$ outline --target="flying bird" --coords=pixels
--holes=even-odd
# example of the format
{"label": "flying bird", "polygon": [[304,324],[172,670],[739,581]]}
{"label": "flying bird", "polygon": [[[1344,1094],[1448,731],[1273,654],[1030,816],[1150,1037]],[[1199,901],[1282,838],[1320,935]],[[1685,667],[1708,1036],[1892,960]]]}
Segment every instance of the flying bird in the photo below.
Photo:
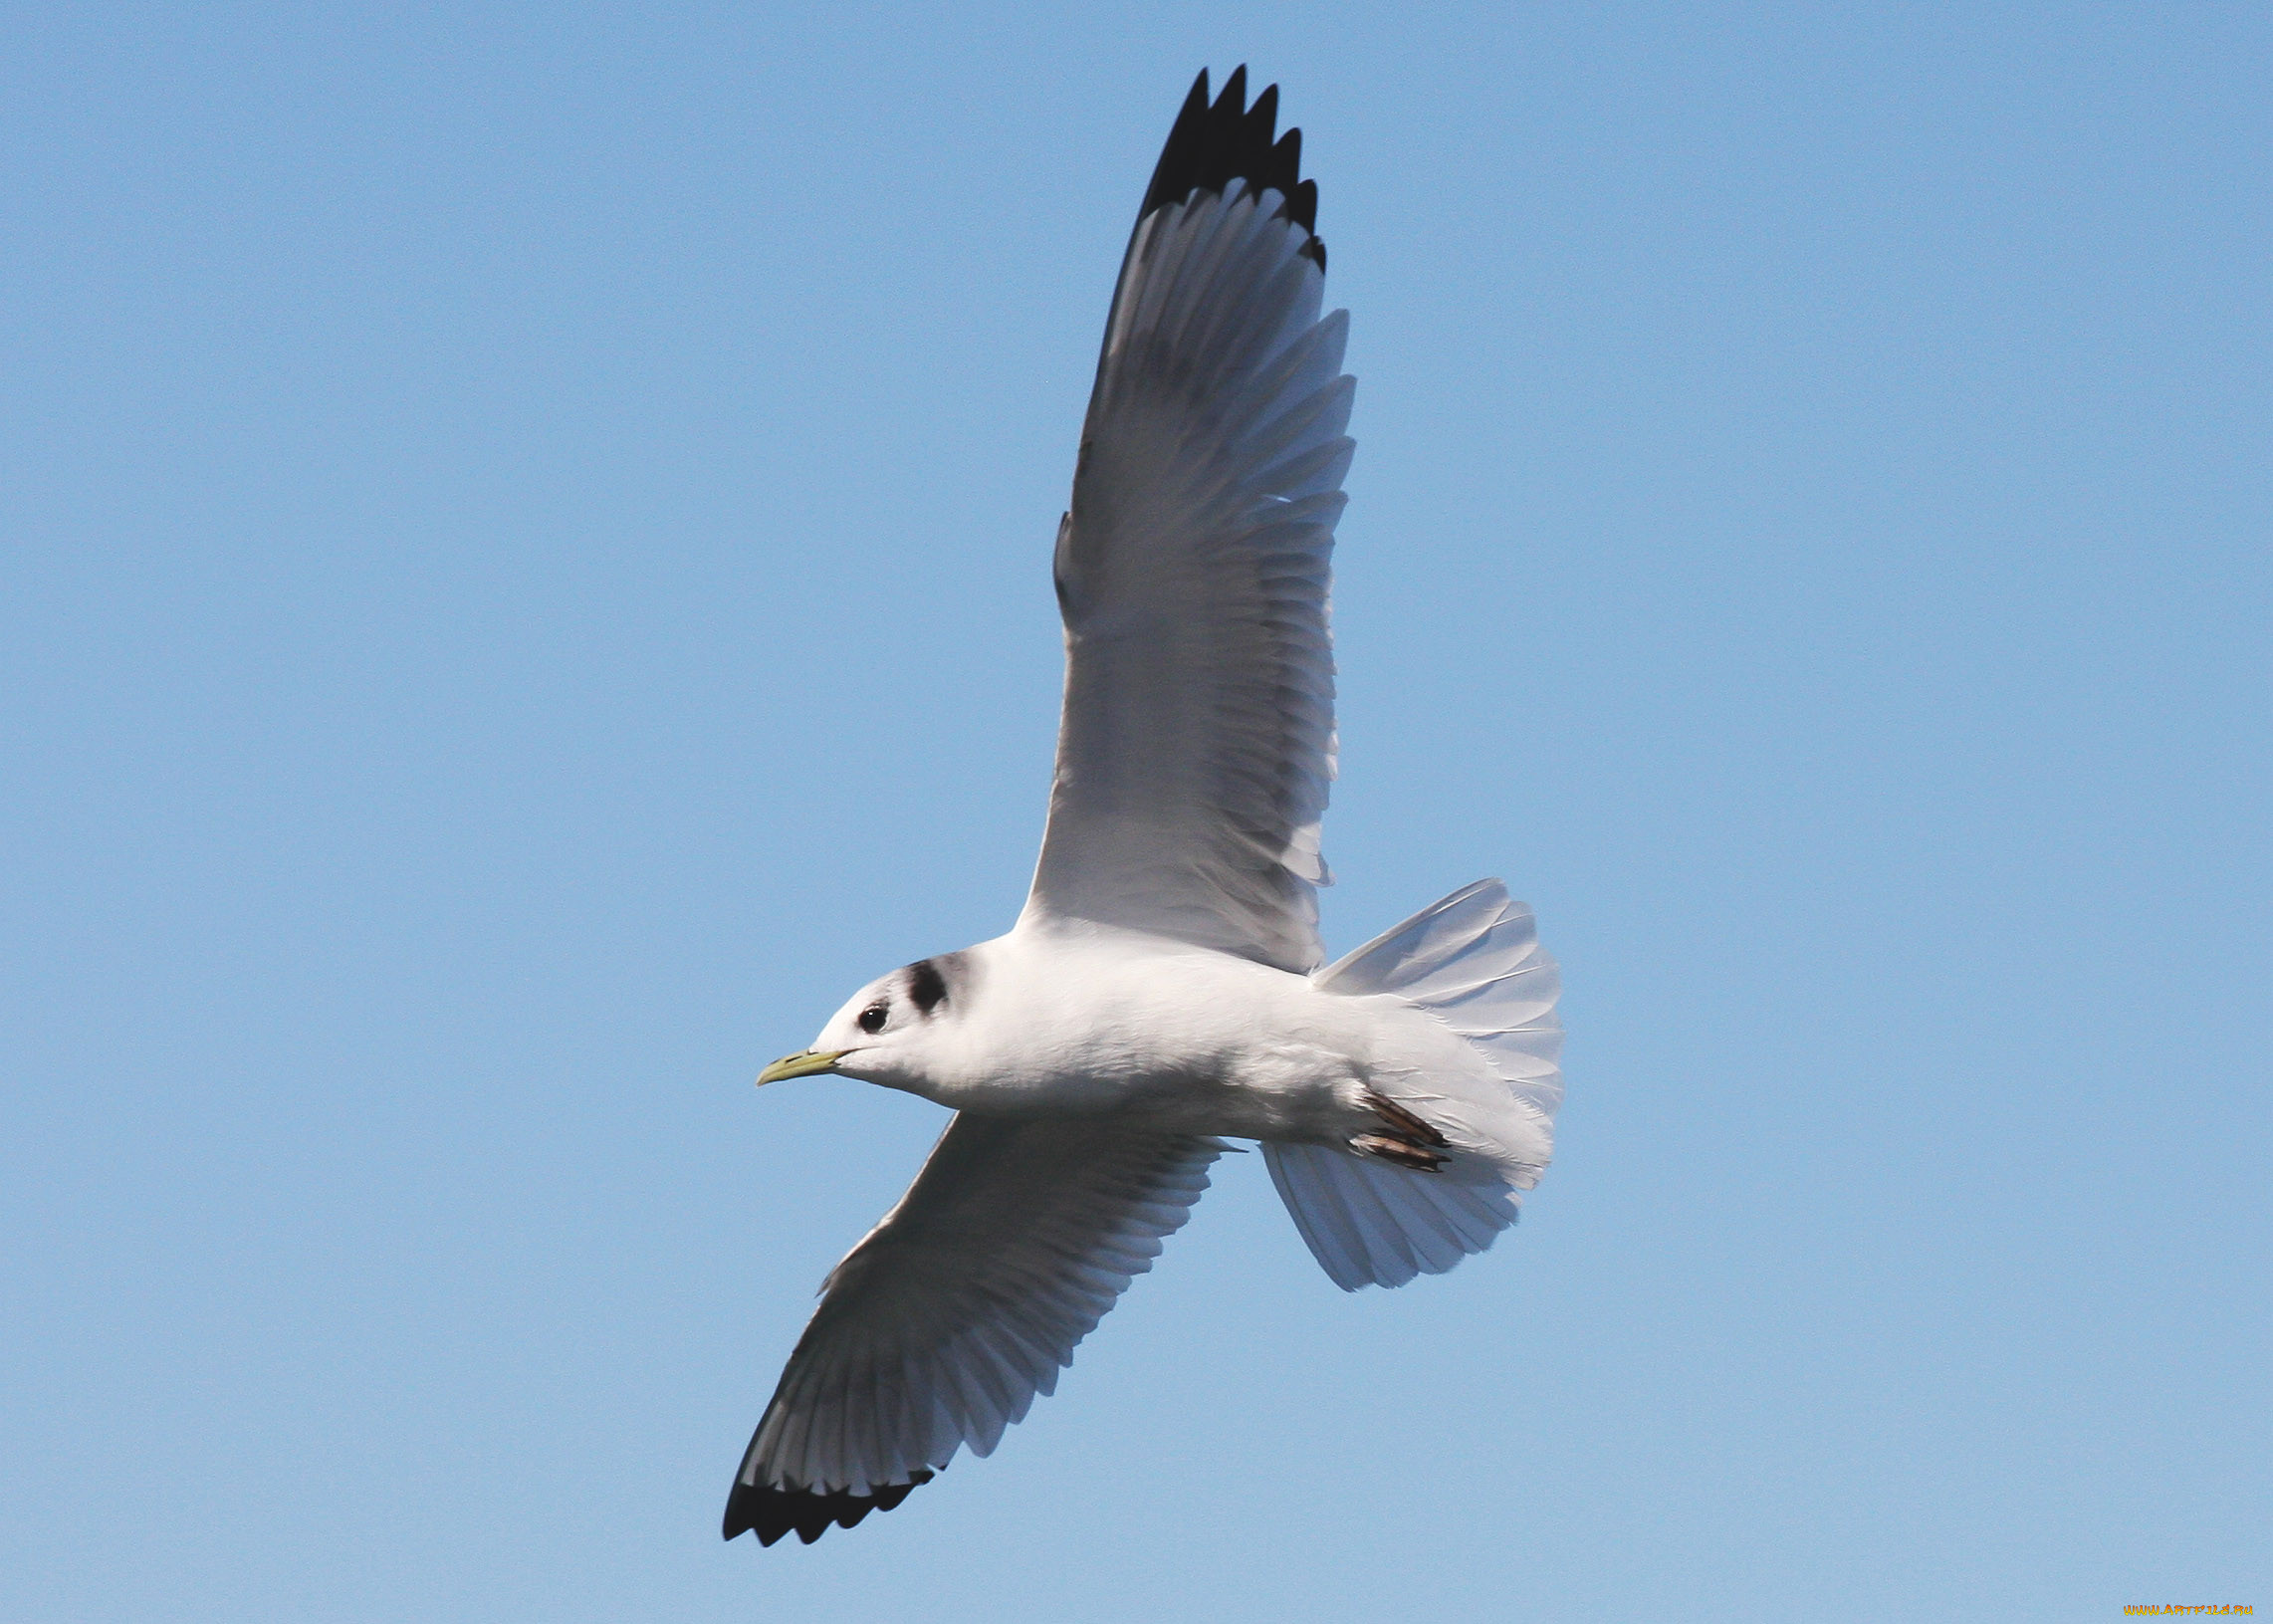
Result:
{"label": "flying bird", "polygon": [[918,1094],[956,1111],[908,1193],[832,1272],[745,1455],[725,1509],[724,1534],[806,1540],[897,1505],[965,1448],[987,1456],[1188,1215],[1230,1138],[1254,1140],[1301,1237],[1337,1285],[1398,1285],[1489,1247],[1548,1163],[1559,1082],[1558,978],[1526,908],[1493,879],[1463,888],[1323,968],[1315,889],[1330,881],[1318,838],[1336,759],[1328,601],[1330,552],[1351,456],[1345,311],[1320,317],[1326,260],[1296,128],[1276,134],[1277,87],[1247,103],[1244,67],[1211,103],[1204,71],[1182,107],[1142,201],[1114,293],[1053,569],[1068,650],[1061,724],[1042,848],[1025,906],[1008,935],[890,972],[854,995],[804,1049],[767,1066],[760,1084],[827,1071]]}

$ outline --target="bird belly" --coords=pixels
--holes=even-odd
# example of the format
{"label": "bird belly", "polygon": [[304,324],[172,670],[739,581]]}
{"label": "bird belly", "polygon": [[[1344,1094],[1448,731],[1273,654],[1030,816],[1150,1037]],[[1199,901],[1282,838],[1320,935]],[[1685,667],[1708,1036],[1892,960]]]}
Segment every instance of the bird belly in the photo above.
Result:
{"label": "bird belly", "polygon": [[1357,1057],[1313,1032],[1271,1034],[1250,1025],[1205,1039],[1195,1032],[1086,1034],[1082,1042],[1067,1044],[1046,1065],[986,1067],[951,1086],[928,1090],[940,1103],[983,1113],[1027,1116],[1123,1114],[1163,1131],[1247,1138],[1340,1142],[1372,1121],[1364,1104],[1365,1068]]}
{"label": "bird belly", "polygon": [[917,1090],[945,1105],[987,1114],[1029,1116],[1126,1114],[1167,1131],[1249,1138],[1341,1142],[1373,1121],[1363,1104],[1377,1018],[1358,1001],[1321,994],[1306,977],[1209,951],[1107,935],[1092,939],[1007,940],[976,952],[997,952],[955,1063],[930,1071]]}

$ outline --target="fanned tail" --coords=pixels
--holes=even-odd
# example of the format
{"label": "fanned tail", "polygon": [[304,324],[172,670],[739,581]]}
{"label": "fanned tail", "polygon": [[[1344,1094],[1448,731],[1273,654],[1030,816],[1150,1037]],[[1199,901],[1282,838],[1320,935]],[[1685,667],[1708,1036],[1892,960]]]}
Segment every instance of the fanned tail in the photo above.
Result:
{"label": "fanned tail", "polygon": [[1429,1116],[1453,1133],[1457,1151],[1440,1173],[1412,1170],[1328,1145],[1265,1143],[1264,1160],[1298,1230],[1325,1272],[1343,1288],[1402,1285],[1420,1273],[1444,1273],[1516,1221],[1520,1191],[1534,1187],[1552,1152],[1552,1118],[1563,1094],[1557,1058],[1563,1034],[1553,1012],[1560,985],[1555,963],[1540,946],[1529,906],[1511,901],[1499,880],[1487,878],[1455,892],[1314,976],[1319,990],[1353,998],[1388,994],[1437,1020],[1465,1041],[1465,1063],[1426,1077]]}

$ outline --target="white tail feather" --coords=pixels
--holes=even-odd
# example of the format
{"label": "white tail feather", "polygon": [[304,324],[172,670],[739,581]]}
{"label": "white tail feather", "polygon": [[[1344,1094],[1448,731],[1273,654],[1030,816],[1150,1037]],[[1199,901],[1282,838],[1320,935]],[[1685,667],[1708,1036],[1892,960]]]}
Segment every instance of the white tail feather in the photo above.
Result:
{"label": "white tail feather", "polygon": [[1321,991],[1352,997],[1387,995],[1430,1016],[1464,1040],[1466,1062],[1389,1089],[1452,1137],[1451,1158],[1440,1172],[1412,1171],[1337,1147],[1297,1143],[1265,1143],[1265,1164],[1304,1241],[1330,1277],[1347,1290],[1369,1283],[1398,1286],[1421,1273],[1444,1273],[1469,1254],[1483,1251],[1517,1217],[1518,1192],[1534,1186],[1552,1147],[1551,1119],[1563,1095],[1557,1059],[1562,1031],[1552,1011],[1560,988],[1555,964],[1537,942],[1533,915],[1494,879],[1477,882],[1431,906],[1313,977]]}

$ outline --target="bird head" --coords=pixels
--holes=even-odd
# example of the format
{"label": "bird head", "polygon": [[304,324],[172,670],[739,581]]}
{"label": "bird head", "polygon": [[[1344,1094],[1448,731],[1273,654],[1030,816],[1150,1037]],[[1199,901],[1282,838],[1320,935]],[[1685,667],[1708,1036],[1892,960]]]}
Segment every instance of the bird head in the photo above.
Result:
{"label": "bird head", "polygon": [[796,1076],[831,1072],[891,1086],[908,1087],[920,1083],[925,1070],[924,1056],[950,1012],[963,954],[923,960],[879,978],[849,1000],[827,1023],[808,1049],[786,1056],[766,1067],[757,1080],[760,1085]]}

